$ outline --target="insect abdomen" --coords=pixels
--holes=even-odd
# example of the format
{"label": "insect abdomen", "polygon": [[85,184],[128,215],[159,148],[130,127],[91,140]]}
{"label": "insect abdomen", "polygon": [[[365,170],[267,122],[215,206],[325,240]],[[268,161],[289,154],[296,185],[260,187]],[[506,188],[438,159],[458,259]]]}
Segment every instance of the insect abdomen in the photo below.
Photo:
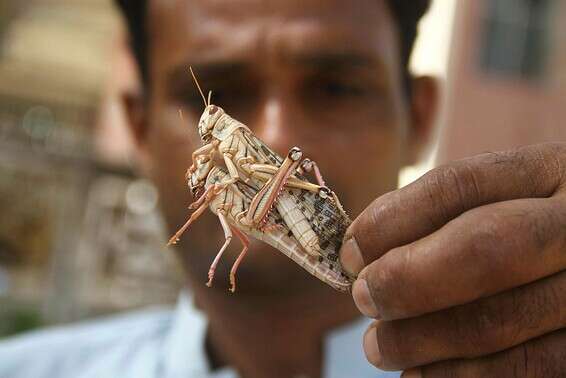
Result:
{"label": "insect abdomen", "polygon": [[310,223],[293,196],[284,191],[280,193],[277,202],[277,209],[283,219],[290,230],[309,255],[316,256],[320,256],[320,248],[318,238]]}

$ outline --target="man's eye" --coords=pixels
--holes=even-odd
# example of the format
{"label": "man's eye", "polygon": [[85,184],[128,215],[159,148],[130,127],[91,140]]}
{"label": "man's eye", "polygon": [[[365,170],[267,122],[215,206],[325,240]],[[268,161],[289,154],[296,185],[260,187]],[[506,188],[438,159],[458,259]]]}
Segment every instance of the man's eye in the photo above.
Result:
{"label": "man's eye", "polygon": [[368,90],[365,86],[355,83],[351,83],[342,81],[334,80],[326,80],[312,83],[311,84],[312,90],[321,94],[325,96],[332,97],[340,98],[345,97],[358,97],[367,94]]}
{"label": "man's eye", "polygon": [[204,106],[202,97],[197,93],[193,93],[196,91],[190,90],[185,90],[181,91],[178,91],[173,94],[176,100],[185,105],[189,108],[193,110],[198,111],[198,114],[202,112]]}
{"label": "man's eye", "polygon": [[247,88],[244,84],[242,87],[230,88],[218,88],[212,90],[212,103],[221,103],[239,101],[245,101],[252,94],[247,90]]}

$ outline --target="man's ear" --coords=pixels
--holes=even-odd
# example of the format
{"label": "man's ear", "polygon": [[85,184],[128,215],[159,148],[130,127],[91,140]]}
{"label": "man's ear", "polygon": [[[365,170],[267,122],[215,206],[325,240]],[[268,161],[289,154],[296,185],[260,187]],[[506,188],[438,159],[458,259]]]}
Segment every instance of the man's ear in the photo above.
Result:
{"label": "man's ear", "polygon": [[137,93],[125,91],[121,96],[123,106],[125,111],[126,125],[130,132],[135,148],[135,153],[136,169],[138,169],[140,174],[150,178],[153,166],[148,144],[149,115],[146,109],[146,103],[143,96]]}
{"label": "man's ear", "polygon": [[438,83],[437,79],[429,76],[423,76],[412,78],[410,102],[411,117],[410,118],[410,125],[408,135],[408,141],[409,151],[407,165],[411,165],[417,163],[430,146],[431,139],[434,135],[434,131],[439,103],[439,96]]}
{"label": "man's ear", "polygon": [[126,117],[126,123],[131,135],[138,150],[143,150],[146,141],[147,133],[147,126],[148,124],[146,111],[144,105],[144,100],[142,95],[138,93],[134,93],[130,91],[126,91],[121,95]]}

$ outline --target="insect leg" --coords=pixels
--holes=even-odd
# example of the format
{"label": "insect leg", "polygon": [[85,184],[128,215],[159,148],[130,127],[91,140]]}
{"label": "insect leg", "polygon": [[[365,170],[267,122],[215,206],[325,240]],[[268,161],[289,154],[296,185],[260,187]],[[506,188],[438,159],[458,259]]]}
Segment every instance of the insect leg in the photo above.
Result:
{"label": "insect leg", "polygon": [[209,194],[214,188],[214,186],[210,186],[210,187],[206,189],[204,193],[196,200],[192,203],[190,204],[188,208],[192,210],[193,209],[195,209],[201,206],[202,204],[206,199]]}
{"label": "insect leg", "polygon": [[[250,167],[250,175],[266,183],[279,169],[278,167],[272,165],[262,164],[252,164]],[[319,185],[313,184],[307,181],[299,179],[291,175],[287,180],[284,186],[287,188],[300,189],[307,190],[314,193],[318,193],[321,187]]]}
{"label": "insect leg", "polygon": [[236,179],[240,177],[236,166],[232,160],[232,156],[230,154],[224,153],[223,156],[225,163],[231,178]]}
{"label": "insect leg", "polygon": [[295,146],[290,151],[277,172],[259,191],[252,200],[245,218],[245,223],[252,225],[258,225],[265,219],[281,190],[290,176],[295,170],[299,164],[302,154],[301,150]]}
{"label": "insect leg", "polygon": [[243,245],[243,248],[233,265],[230,272],[230,280],[231,286],[230,291],[233,293],[236,289],[236,273],[239,266],[241,262],[246,254],[248,250],[249,244],[249,238],[244,234],[236,227],[231,227],[232,230],[241,241]]}
{"label": "insect leg", "polygon": [[188,169],[192,173],[195,169],[196,165],[198,165],[195,160],[199,157],[197,156],[208,155],[206,154],[212,155],[215,149],[218,145],[220,143],[216,140],[213,140],[213,141],[199,148],[192,153],[192,166]]}
{"label": "insect leg", "polygon": [[166,245],[169,246],[178,242],[180,237],[186,230],[206,209],[208,205],[224,188],[215,185],[207,189],[206,197],[199,207],[196,209],[184,225],[177,231],[173,237],[172,236]]}
{"label": "insect leg", "polygon": [[199,148],[192,153],[192,158],[193,162],[195,161],[197,157],[201,155],[205,155],[209,153],[215,149],[217,145],[218,144],[216,140],[212,141],[212,142],[205,145]]}
{"label": "insect leg", "polygon": [[233,236],[231,229],[223,213],[219,211],[218,216],[225,235],[225,241],[223,245],[217,254],[212,264],[209,269],[208,274],[208,282],[205,284],[209,287],[212,287],[212,282],[217,265],[221,257],[225,250],[228,246]]}
{"label": "insect leg", "polygon": [[317,181],[320,186],[326,186],[325,182],[321,174],[318,166],[315,161],[308,159],[304,159],[299,169],[298,170],[304,171],[306,172],[310,172],[314,170],[314,174]]}

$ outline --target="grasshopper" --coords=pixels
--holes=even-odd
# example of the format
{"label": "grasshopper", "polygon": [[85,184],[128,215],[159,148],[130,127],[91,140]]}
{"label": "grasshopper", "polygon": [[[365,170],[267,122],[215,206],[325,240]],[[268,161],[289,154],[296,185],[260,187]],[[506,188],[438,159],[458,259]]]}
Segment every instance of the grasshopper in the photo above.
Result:
{"label": "grasshopper", "polygon": [[293,234],[287,223],[296,209],[291,209],[284,217],[277,211],[272,211],[267,215],[263,230],[242,223],[241,211],[248,208],[257,194],[257,189],[248,183],[232,178],[224,168],[215,166],[210,169],[206,164],[199,164],[193,173],[197,177],[206,171],[208,173],[205,182],[199,182],[202,195],[189,207],[195,210],[187,222],[179,232],[183,232],[209,207],[214,214],[218,217],[225,234],[225,241],[215,258],[209,270],[207,286],[211,287],[216,267],[221,257],[235,235],[242,241],[243,248],[230,270],[230,291],[234,292],[236,288],[236,274],[238,267],[246,254],[249,246],[249,236],[265,242],[283,253],[313,275],[337,290],[342,291],[347,291],[351,288],[352,279],[341,270],[340,266],[330,259],[308,254]]}
{"label": "grasshopper", "polygon": [[[284,160],[260,140],[243,124],[226,114],[223,109],[210,103],[210,93],[207,101],[191,69],[195,82],[203,98],[205,109],[199,121],[198,130],[204,145],[192,153],[193,164],[187,171],[186,176],[193,195],[198,198],[193,207],[199,206],[211,196],[230,190],[230,186],[246,184],[249,189],[246,193],[251,199],[247,202],[241,201],[240,213],[232,215],[232,223],[234,227],[245,230],[250,235],[262,240],[256,233],[268,234],[275,229],[269,221],[271,214],[278,213],[279,226],[284,224],[288,231],[287,239],[298,242],[306,254],[329,267],[343,273],[339,263],[337,253],[345,230],[351,222],[342,207],[335,193],[326,187],[316,163],[308,159],[301,160],[302,152],[296,147],[291,150]],[[222,190],[206,188],[206,183],[213,170],[223,163],[226,168],[225,172],[229,178],[223,177]],[[171,239],[169,244],[175,244],[182,233],[195,218],[192,217]],[[305,172],[314,172],[318,185],[309,182],[304,175]],[[298,254],[282,251],[290,257]],[[198,207],[201,211],[195,212],[197,218],[202,212],[202,207]],[[226,233],[225,221],[220,218]],[[233,195],[229,198],[239,198],[243,196]],[[235,205],[227,202],[227,206]]]}

